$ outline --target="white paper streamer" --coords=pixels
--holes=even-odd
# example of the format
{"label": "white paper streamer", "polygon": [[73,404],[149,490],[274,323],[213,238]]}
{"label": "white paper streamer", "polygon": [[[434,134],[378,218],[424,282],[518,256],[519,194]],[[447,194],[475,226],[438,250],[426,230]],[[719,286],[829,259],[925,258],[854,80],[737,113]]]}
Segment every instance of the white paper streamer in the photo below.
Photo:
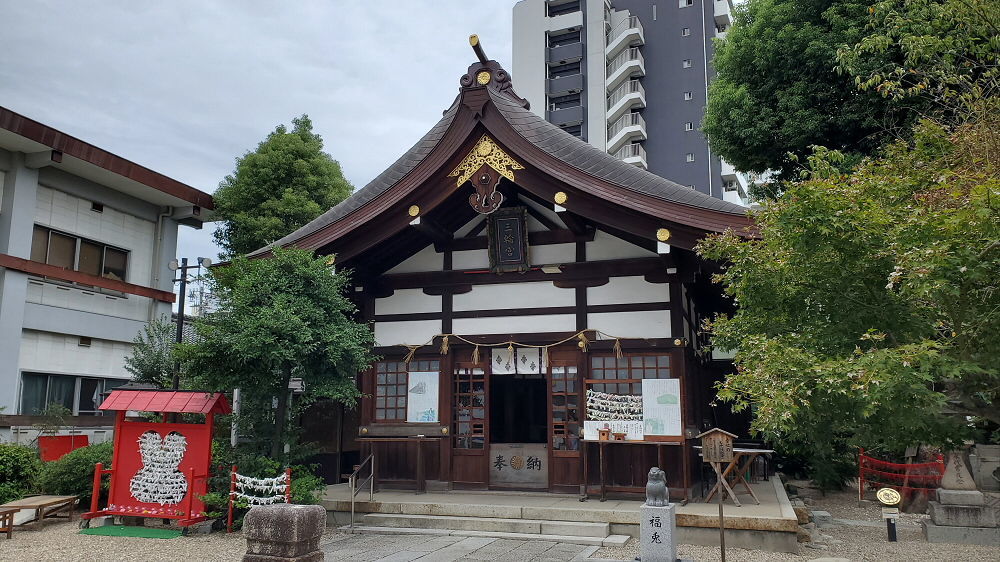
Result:
{"label": "white paper streamer", "polygon": [[130,480],[130,492],[133,498],[144,503],[157,503],[161,506],[179,504],[187,493],[188,483],[184,475],[178,468],[186,450],[186,438],[178,432],[171,432],[161,439],[159,433],[151,430],[142,434],[138,440],[138,446],[143,465]]}
{"label": "white paper streamer", "polygon": [[287,472],[273,478],[258,478],[237,474],[235,475],[237,491],[232,492],[234,498],[242,499],[251,505],[266,505],[284,502],[286,499],[284,495],[289,485]]}
{"label": "white paper streamer", "polygon": [[593,421],[643,421],[642,395],[622,395],[605,393],[591,390],[587,390],[587,419]]}

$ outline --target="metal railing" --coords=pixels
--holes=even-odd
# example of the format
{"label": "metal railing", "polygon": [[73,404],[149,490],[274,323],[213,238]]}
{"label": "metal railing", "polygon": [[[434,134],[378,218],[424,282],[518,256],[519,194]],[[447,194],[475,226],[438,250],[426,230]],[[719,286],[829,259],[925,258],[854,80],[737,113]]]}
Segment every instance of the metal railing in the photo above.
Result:
{"label": "metal railing", "polygon": [[[349,477],[349,485],[351,493],[351,510],[350,529],[354,529],[356,496],[360,491],[367,482],[369,490],[369,502],[373,502],[374,491],[375,469],[375,454],[374,452],[361,462]],[[362,481],[359,488],[357,478],[367,463],[371,466],[368,477]]]}
{"label": "metal railing", "polygon": [[638,47],[631,47],[623,51],[614,57],[607,65],[606,76],[610,77],[622,66],[634,60],[642,61],[643,59]]}
{"label": "metal railing", "polygon": [[640,157],[644,162],[646,159],[646,152],[643,146],[638,143],[631,143],[620,148],[614,155],[614,157],[620,160],[624,160],[631,157]]}
{"label": "metal railing", "polygon": [[643,28],[638,16],[633,15],[622,20],[609,31],[606,36],[606,45],[609,45],[620,36],[632,29],[638,29],[640,33],[643,33]]}
{"label": "metal railing", "polygon": [[646,128],[645,122],[640,113],[628,113],[623,115],[608,128],[607,138],[609,141],[624,129],[628,127],[637,125],[644,129]]}
{"label": "metal railing", "polygon": [[639,81],[633,79],[622,84],[612,92],[607,101],[607,106],[609,109],[613,107],[626,96],[633,93],[641,93],[644,98],[645,96],[644,88]]}

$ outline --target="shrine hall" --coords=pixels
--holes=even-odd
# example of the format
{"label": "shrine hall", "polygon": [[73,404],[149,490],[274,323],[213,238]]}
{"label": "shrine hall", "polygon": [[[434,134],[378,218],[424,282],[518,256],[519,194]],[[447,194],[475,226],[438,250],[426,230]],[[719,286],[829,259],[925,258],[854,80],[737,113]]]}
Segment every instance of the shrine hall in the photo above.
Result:
{"label": "shrine hall", "polygon": [[[714,426],[745,436],[747,420],[716,404],[714,386],[733,365],[708,348],[701,321],[732,308],[712,279],[720,265],[700,258],[693,248],[705,236],[730,230],[745,236],[753,231],[746,209],[656,176],[593,147],[536,115],[516,92],[511,77],[495,60],[489,60],[473,38],[477,59],[459,80],[459,93],[435,126],[384,172],[339,205],[277,242],[276,246],[305,248],[332,259],[338,271],[349,272],[360,319],[372,326],[380,359],[357,379],[364,396],[356,412],[343,412],[336,444],[339,476],[373,452],[380,488],[535,490],[570,493],[642,491],[650,466],[664,469],[673,498],[691,497],[702,470],[694,436]],[[321,415],[303,421],[310,436],[328,431]]]}

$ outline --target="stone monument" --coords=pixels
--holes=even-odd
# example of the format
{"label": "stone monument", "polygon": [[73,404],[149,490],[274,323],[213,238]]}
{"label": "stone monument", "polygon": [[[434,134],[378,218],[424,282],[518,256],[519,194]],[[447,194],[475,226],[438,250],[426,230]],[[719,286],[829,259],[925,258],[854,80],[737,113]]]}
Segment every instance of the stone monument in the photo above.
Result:
{"label": "stone monument", "polygon": [[676,505],[669,503],[669,492],[666,485],[666,474],[656,466],[649,471],[646,489],[647,498],[645,504],[640,509],[640,554],[642,562],[675,562],[677,558],[676,533]]}
{"label": "stone monument", "polygon": [[242,562],[318,562],[324,560],[324,554],[319,548],[319,542],[325,528],[326,520],[326,510],[320,505],[272,504],[252,507],[244,518],[243,533],[247,541],[247,551]]}
{"label": "stone monument", "polygon": [[957,543],[991,545],[1000,544],[1000,522],[996,508],[987,505],[984,494],[978,490],[965,462],[962,452],[954,451],[947,453],[946,469],[941,481],[941,486],[937,491],[937,501],[929,502],[930,521],[923,521],[924,533],[929,543]]}

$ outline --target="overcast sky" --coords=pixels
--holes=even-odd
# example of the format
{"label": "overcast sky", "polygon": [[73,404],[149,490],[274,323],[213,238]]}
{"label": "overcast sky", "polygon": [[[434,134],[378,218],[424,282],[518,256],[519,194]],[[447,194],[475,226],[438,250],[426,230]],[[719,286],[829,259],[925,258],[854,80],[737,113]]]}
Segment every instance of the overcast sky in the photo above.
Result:
{"label": "overcast sky", "polygon": [[[363,187],[433,126],[458,92],[458,80],[475,57],[468,43],[468,34],[478,33],[488,55],[510,71],[512,0],[342,0],[279,2],[254,0],[138,2],[134,0],[80,0],[46,1],[0,0],[3,46],[0,50],[0,105],[207,192],[214,192],[220,180],[234,169],[234,158],[255,147],[275,126],[305,112],[354,187]],[[210,224],[199,232],[182,226],[178,257],[216,256]]]}

